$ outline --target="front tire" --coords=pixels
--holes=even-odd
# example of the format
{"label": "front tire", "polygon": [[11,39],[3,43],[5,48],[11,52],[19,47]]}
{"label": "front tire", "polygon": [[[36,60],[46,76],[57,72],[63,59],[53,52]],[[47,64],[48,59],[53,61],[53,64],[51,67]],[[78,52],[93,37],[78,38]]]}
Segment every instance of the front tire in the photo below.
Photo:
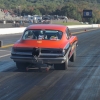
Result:
{"label": "front tire", "polygon": [[28,63],[18,62],[16,62],[16,67],[17,67],[19,71],[26,71],[26,67],[28,66]]}

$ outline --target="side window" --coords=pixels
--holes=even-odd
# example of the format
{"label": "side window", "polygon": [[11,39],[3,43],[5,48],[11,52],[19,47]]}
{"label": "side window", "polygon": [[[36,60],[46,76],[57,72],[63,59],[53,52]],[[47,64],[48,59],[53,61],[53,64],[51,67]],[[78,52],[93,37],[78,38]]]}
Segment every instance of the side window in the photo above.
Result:
{"label": "side window", "polygon": [[66,37],[69,38],[70,38],[71,34],[68,28],[66,30]]}
{"label": "side window", "polygon": [[23,39],[37,39],[35,38],[34,37],[34,31],[32,30],[26,30],[23,36]]}

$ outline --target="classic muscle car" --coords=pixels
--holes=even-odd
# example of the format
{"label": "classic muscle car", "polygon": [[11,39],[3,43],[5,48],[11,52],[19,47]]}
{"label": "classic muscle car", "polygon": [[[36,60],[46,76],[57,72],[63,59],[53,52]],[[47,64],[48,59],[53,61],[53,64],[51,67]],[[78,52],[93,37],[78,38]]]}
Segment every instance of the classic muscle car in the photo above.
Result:
{"label": "classic muscle car", "polygon": [[68,27],[63,25],[49,24],[38,24],[34,25],[31,25],[26,28],[21,38],[16,42],[12,48],[11,57],[14,61],[15,62],[18,69],[24,69],[30,64],[41,62],[45,64],[52,64],[54,65],[54,69],[59,70],[66,70],[68,67],[68,61],[74,62],[75,61],[76,53],[76,49],[78,40],[76,36],[72,36],[70,32]]}

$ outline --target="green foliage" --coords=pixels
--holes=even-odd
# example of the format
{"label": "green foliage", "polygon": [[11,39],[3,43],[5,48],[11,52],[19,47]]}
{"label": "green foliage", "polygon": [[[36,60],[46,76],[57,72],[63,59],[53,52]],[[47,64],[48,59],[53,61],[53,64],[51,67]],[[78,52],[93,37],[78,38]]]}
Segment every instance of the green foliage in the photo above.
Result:
{"label": "green foliage", "polygon": [[[43,15],[48,14],[63,15],[69,17],[67,18],[72,18],[76,20],[83,21],[88,21],[90,23],[100,23],[100,0],[80,0],[82,1],[78,0],[0,0],[0,8],[2,8],[12,10],[19,15],[28,15],[28,14],[32,15],[36,14],[37,15]],[[83,19],[82,16],[82,11],[85,9],[89,9],[93,10],[93,18],[89,19]]]}
{"label": "green foliage", "polygon": [[[66,22],[68,23],[64,22],[59,22],[59,21],[53,24],[57,24],[68,25],[84,25],[78,22]],[[52,21],[52,23],[53,23],[53,22]]]}

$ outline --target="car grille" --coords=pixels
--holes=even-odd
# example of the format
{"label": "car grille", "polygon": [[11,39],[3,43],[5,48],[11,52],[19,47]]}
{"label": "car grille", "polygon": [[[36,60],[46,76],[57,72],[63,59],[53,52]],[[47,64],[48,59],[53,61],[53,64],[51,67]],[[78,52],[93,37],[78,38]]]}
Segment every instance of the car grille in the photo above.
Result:
{"label": "car grille", "polygon": [[32,52],[33,54],[33,48],[13,48],[12,56],[17,57],[33,57]]}
{"label": "car grille", "polygon": [[32,54],[33,48],[13,48],[13,51],[16,52],[31,52]]}
{"label": "car grille", "polygon": [[[43,48],[45,49],[31,48],[13,48],[12,56],[15,57],[31,57],[31,58],[35,56],[39,57],[43,58],[41,57],[46,58],[46,57],[49,58],[54,58],[58,57],[63,56],[62,54],[62,50],[58,49],[49,49]],[[40,53],[40,54],[39,55],[39,53]]]}

